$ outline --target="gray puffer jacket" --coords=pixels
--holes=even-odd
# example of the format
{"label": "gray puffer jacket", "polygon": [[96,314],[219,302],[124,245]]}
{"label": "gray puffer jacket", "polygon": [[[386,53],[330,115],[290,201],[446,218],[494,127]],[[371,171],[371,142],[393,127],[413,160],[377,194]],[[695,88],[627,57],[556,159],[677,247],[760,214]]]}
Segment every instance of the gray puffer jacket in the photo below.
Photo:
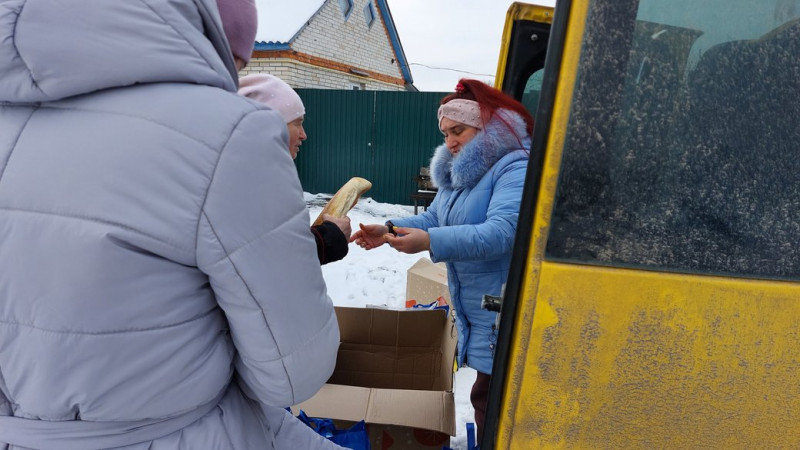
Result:
{"label": "gray puffer jacket", "polygon": [[335,314],[323,280],[296,170],[288,151],[286,127],[279,115],[236,95],[236,74],[213,0],[0,0],[0,448],[91,448],[172,449],[312,448],[326,445],[282,409],[313,396],[333,371],[339,338]]}

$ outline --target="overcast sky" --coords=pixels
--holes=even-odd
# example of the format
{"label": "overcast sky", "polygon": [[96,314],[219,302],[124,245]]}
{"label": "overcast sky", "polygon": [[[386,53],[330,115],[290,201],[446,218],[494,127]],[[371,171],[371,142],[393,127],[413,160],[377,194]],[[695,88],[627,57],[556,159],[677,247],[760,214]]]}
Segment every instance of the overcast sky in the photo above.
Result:
{"label": "overcast sky", "polygon": [[[452,91],[460,77],[479,79],[493,84],[496,71],[506,11],[514,0],[387,0],[416,86],[420,91]],[[528,0],[529,3],[554,6],[556,0]]]}
{"label": "overcast sky", "polygon": [[[458,80],[463,77],[479,79],[493,84],[506,12],[514,0],[388,0],[389,5],[406,58],[409,63],[415,87],[423,91],[452,91]],[[325,0],[256,0],[259,13],[259,25],[256,41],[266,41],[287,42],[309,17],[316,12]],[[556,0],[528,0],[526,2],[549,6],[554,6]]]}

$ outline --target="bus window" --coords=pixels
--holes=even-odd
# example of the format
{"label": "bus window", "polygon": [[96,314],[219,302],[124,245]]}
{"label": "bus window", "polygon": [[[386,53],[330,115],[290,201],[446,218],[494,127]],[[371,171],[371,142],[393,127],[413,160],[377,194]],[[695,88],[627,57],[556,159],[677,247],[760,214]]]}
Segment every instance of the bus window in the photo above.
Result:
{"label": "bus window", "polygon": [[538,104],[541,91],[543,75],[543,69],[540,69],[532,74],[526,83],[521,100],[522,103],[535,118],[536,111]]}
{"label": "bus window", "polygon": [[584,43],[563,152],[558,186],[546,251],[549,260],[618,267],[768,279],[800,279],[800,104],[800,9],[794,0],[764,0],[762,9],[729,8],[727,0],[678,0],[668,2],[653,0],[592,1],[587,32],[596,37]]}

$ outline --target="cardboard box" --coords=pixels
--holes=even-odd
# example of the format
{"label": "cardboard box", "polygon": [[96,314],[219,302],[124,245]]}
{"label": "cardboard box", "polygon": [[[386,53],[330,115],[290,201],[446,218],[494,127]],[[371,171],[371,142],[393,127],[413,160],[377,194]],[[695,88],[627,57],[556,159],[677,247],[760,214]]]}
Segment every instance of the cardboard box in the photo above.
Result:
{"label": "cardboard box", "polygon": [[416,262],[412,267],[408,269],[406,292],[407,306],[412,306],[414,301],[419,304],[429,304],[437,300],[441,297],[452,307],[450,295],[447,280],[447,270],[444,263],[438,263],[434,264],[430,259],[423,257]]}
{"label": "cardboard box", "polygon": [[365,420],[373,449],[431,449],[449,445],[449,436],[455,436],[455,407],[453,391],[453,365],[455,357],[457,338],[451,321],[444,310],[417,309],[397,310],[373,307],[362,308],[336,307],[341,339],[335,371],[327,383],[314,397],[291,408],[296,416],[301,409],[310,417],[332,418],[345,424]]}

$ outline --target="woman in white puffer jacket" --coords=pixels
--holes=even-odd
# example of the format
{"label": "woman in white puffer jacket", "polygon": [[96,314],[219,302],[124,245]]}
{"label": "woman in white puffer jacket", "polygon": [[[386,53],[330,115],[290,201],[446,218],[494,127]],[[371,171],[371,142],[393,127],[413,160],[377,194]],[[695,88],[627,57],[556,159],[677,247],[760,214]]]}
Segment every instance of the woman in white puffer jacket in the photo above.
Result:
{"label": "woman in white puffer jacket", "polygon": [[[322,277],[298,176],[287,148],[286,127],[279,115],[236,95],[236,69],[231,51],[242,47],[226,39],[214,0],[114,0],[67,2],[43,0],[0,0],[0,448],[258,449],[319,447],[328,445],[282,408],[310,398],[326,381],[334,367],[339,338],[335,314]],[[253,11],[252,1],[237,0],[236,11]]]}

